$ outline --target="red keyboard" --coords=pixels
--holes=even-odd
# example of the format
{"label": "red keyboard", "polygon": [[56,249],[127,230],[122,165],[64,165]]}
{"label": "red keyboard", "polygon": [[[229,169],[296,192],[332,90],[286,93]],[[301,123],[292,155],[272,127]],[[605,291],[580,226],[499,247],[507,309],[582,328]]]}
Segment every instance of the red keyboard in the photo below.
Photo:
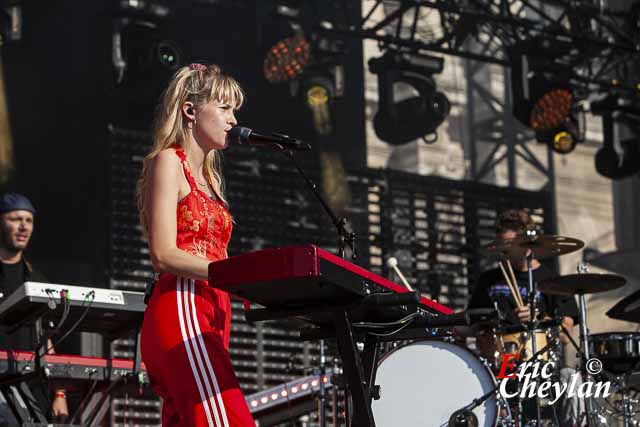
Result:
{"label": "red keyboard", "polygon": [[[263,250],[236,256],[209,264],[209,280],[211,285],[229,293],[270,308],[290,308],[312,306],[346,304],[357,301],[372,293],[407,293],[407,289],[350,262],[342,259],[313,245],[305,245]],[[451,314],[454,310],[422,296],[420,308],[432,314]]]}

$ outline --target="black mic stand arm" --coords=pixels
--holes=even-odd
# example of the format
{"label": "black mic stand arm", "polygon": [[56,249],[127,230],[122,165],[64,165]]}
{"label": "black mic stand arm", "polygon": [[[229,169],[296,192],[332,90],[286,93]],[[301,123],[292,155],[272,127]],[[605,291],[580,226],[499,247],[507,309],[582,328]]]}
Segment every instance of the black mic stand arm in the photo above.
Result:
{"label": "black mic stand arm", "polygon": [[[356,244],[356,235],[349,227],[349,221],[344,217],[338,218],[331,208],[319,192],[317,186],[306,174],[297,161],[292,151],[286,149],[281,145],[276,145],[280,150],[292,160],[296,168],[305,181],[311,191],[320,203],[325,211],[329,216],[336,229],[337,235],[337,240],[339,252],[339,256],[344,259],[345,257],[345,245],[348,245],[352,252],[352,259],[357,259]],[[278,135],[282,137],[284,135]]]}

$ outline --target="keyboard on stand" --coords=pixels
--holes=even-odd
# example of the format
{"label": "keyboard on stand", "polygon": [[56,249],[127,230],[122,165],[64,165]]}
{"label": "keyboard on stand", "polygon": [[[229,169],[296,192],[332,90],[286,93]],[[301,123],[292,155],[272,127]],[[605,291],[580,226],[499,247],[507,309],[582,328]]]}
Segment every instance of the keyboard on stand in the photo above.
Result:
{"label": "keyboard on stand", "polygon": [[[432,316],[447,315],[453,312],[450,308],[412,292],[376,274],[312,245],[306,245],[263,250],[237,256],[211,263],[209,267],[209,285],[265,307],[246,311],[247,319],[256,321],[292,318],[300,319],[314,327],[315,331],[304,337],[335,337],[351,395],[354,419],[359,420],[359,426],[375,427],[371,409],[372,389],[374,385],[378,337],[358,331],[355,326],[359,322],[382,323],[398,322],[394,329],[401,329],[408,325],[415,326],[420,335],[426,337],[428,332],[425,327]],[[365,346],[362,351],[357,349],[357,339],[361,339]]]}
{"label": "keyboard on stand", "polygon": [[37,318],[55,322],[59,319],[66,301],[70,309],[66,324],[71,325],[77,322],[80,317],[84,316],[76,329],[85,332],[97,332],[109,337],[114,338],[133,329],[140,324],[143,318],[145,307],[143,293],[110,289],[84,287],[58,284],[34,282],[26,282],[11,294],[5,297],[0,304],[0,327],[9,332],[32,323]]}

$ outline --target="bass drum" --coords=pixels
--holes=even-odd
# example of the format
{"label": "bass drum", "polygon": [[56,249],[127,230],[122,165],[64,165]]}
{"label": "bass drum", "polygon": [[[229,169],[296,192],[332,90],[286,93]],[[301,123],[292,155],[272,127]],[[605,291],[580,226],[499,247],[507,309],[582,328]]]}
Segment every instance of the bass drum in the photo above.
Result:
{"label": "bass drum", "polygon": [[[379,364],[376,376],[376,384],[380,386],[380,399],[372,401],[372,410],[377,427],[447,426],[449,419],[453,413],[493,390],[496,384],[495,378],[487,366],[468,350],[455,344],[436,340],[416,342],[396,349],[386,355]],[[497,425],[499,407],[496,398],[497,392],[473,410],[478,420],[478,427],[493,427]]]}

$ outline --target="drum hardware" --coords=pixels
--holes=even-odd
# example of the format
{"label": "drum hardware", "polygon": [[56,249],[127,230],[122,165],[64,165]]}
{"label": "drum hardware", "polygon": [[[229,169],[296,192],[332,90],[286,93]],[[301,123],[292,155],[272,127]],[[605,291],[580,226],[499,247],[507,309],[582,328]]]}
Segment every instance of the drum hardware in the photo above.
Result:
{"label": "drum hardware", "polygon": [[[491,256],[496,256],[500,259],[525,259],[528,275],[528,303],[530,310],[530,320],[527,327],[531,337],[535,337],[535,333],[538,328],[536,300],[537,286],[533,279],[533,258],[541,259],[563,255],[579,250],[584,246],[584,242],[569,237],[550,235],[539,235],[535,229],[528,229],[525,235],[506,240],[502,239],[491,243],[484,248],[484,252]],[[535,401],[536,405],[536,425],[540,425],[541,416],[539,399],[536,395]],[[538,353],[536,339],[531,339],[531,348],[534,355]]]}
{"label": "drum hardware", "polygon": [[478,427],[478,420],[475,414],[469,410],[462,409],[453,413],[449,420],[448,427]]}
{"label": "drum hardware", "polygon": [[[579,263],[577,269],[579,274],[561,276],[545,280],[540,283],[539,288],[541,292],[553,295],[572,295],[577,294],[579,298],[580,326],[581,368],[584,381],[592,381],[592,376],[586,368],[586,363],[590,358],[589,337],[586,319],[586,309],[585,294],[592,293],[602,292],[616,289],[624,285],[626,281],[623,277],[614,275],[594,274],[588,274],[588,266],[584,263]],[[594,426],[598,424],[598,415],[595,410],[593,398],[590,396],[585,398],[586,414],[587,426]]]}
{"label": "drum hardware", "polygon": [[528,230],[526,235],[520,236],[510,239],[505,240],[501,239],[490,243],[483,248],[483,252],[490,257],[500,260],[505,259],[525,259],[528,253],[532,253],[536,259],[543,259],[567,254],[578,250],[584,247],[584,242],[577,239],[563,236],[551,235],[538,235],[535,230]]}
{"label": "drum hardware", "polygon": [[[640,400],[634,399],[634,395],[628,382],[628,378],[627,374],[617,376],[610,372],[603,370],[599,375],[614,385],[615,393],[613,393],[607,398],[601,398],[600,401],[601,410],[599,411],[600,417],[603,421],[599,425],[608,426],[607,418],[603,415],[606,413],[617,419],[622,418],[622,427],[635,427],[640,425],[640,420],[638,420],[636,415],[640,413]],[[620,397],[619,399],[612,402],[616,397]]]}
{"label": "drum hardware", "polygon": [[[478,425],[477,418],[472,411],[488,399],[493,395],[497,395],[500,403],[506,410],[507,414],[501,421],[503,427],[519,425],[524,425],[521,419],[516,422],[507,402],[497,391],[499,386],[496,384],[493,389],[489,391],[480,397],[475,399],[469,404],[453,412],[449,420],[449,427],[460,427],[465,426]],[[549,351],[555,343],[551,341],[528,359],[521,360],[514,366],[514,372],[518,370],[521,365],[538,360],[539,356],[544,353]],[[479,358],[484,362],[485,366],[489,366],[485,358]],[[543,425],[539,422],[535,420],[534,424],[526,424],[529,425]],[[509,381],[509,378],[505,378],[501,381]],[[520,399],[518,396],[518,403],[520,403]],[[520,409],[520,416],[522,412]],[[472,418],[469,414],[474,416]]]}
{"label": "drum hardware", "polygon": [[[622,398],[612,404],[605,400],[612,408],[609,412],[617,416],[622,415],[623,427],[631,427],[640,425],[639,421],[635,419],[635,415],[640,412],[640,401],[633,398],[633,390],[640,384],[637,378],[631,379],[635,375],[639,375],[640,363],[640,349],[637,341],[640,337],[639,333],[609,333],[605,334],[595,334],[591,336],[591,349],[594,353],[609,369],[603,369],[600,375],[613,383]],[[628,365],[632,360],[636,362],[632,365]],[[627,368],[624,372],[620,368]]]}
{"label": "drum hardware", "polygon": [[[424,340],[411,343],[397,348],[382,357],[378,365],[375,382],[382,387],[380,399],[372,402],[372,409],[378,427],[394,426],[401,425],[405,427],[446,426],[455,412],[467,408],[467,402],[477,402],[477,406],[469,410],[477,417],[477,424],[466,424],[481,427],[494,427],[511,416],[509,411],[505,417],[500,416],[504,402],[497,391],[497,382],[489,366],[463,346],[439,340]],[[431,361],[428,365],[423,364],[425,360]],[[476,396],[484,396],[482,402]],[[421,369],[414,368],[422,365]]]}
{"label": "drum hardware", "polygon": [[609,317],[613,319],[626,321],[640,323],[640,290],[639,290],[624,298],[613,306],[606,314]]}

